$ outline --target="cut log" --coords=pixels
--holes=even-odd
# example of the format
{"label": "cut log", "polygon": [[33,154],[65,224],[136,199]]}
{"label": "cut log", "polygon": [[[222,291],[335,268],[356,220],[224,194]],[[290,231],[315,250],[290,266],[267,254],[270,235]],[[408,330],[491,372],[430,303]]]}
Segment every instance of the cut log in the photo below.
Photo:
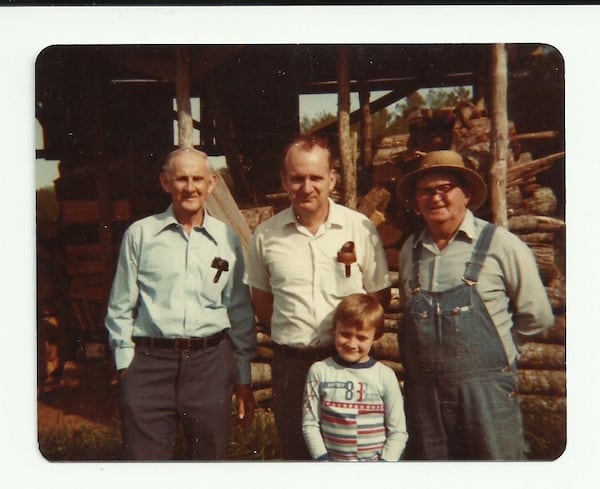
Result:
{"label": "cut log", "polygon": [[554,215],[557,209],[558,205],[554,191],[548,187],[539,187],[534,190],[532,196],[523,200],[522,204],[524,208],[524,213],[537,215],[550,216]]}
{"label": "cut log", "polygon": [[508,228],[513,232],[533,232],[558,231],[565,228],[566,224],[561,219],[546,216],[526,215],[512,216],[508,222]]}
{"label": "cut log", "polygon": [[566,357],[565,346],[561,345],[528,342],[520,346],[521,354],[518,359],[517,363],[519,368],[528,369],[534,369],[565,370]]}
{"label": "cut log", "polygon": [[566,396],[566,372],[562,370],[521,369],[518,371],[519,393],[524,394],[559,396]]}
{"label": "cut log", "polygon": [[566,443],[566,398],[555,396],[521,395],[520,399],[523,416],[523,423],[526,439],[532,453],[536,454],[534,459],[545,460],[553,460],[559,457],[565,449]]}
{"label": "cut log", "polygon": [[258,345],[272,345],[272,343],[271,339],[269,335],[263,332],[258,332],[257,335],[257,341]]}
{"label": "cut log", "polygon": [[370,218],[375,211],[379,211],[384,213],[391,198],[391,193],[383,187],[375,186],[362,198],[358,211]]}
{"label": "cut log", "polygon": [[268,402],[270,402],[273,398],[272,388],[262,388],[254,390],[254,396],[256,403],[260,404]]}
{"label": "cut log", "polygon": [[536,233],[521,233],[517,234],[522,241],[529,245],[530,244],[553,243],[555,239],[555,234],[551,232],[540,232]]}
{"label": "cut log", "polygon": [[273,206],[262,206],[264,207],[259,207],[247,209],[241,209],[241,213],[246,221],[251,232],[253,232],[260,223],[265,221],[269,218],[274,215],[274,210]]}
{"label": "cut log", "polygon": [[519,164],[514,164],[507,169],[507,187],[522,185],[526,181],[542,172],[551,168],[555,162],[560,160],[565,157],[565,152],[558,152],[545,157],[528,162]]}
{"label": "cut log", "polygon": [[530,140],[541,139],[550,139],[558,137],[558,131],[540,131],[542,132],[525,133],[519,134],[515,134],[510,137],[511,142],[516,141]]}
{"label": "cut log", "polygon": [[566,414],[566,397],[562,396],[550,396],[528,395],[524,394],[519,396],[521,407],[524,412],[554,414]]}
{"label": "cut log", "polygon": [[555,262],[555,248],[551,245],[542,243],[528,244],[534,254],[540,275],[544,283],[548,283],[554,278],[558,276],[560,272]]}
{"label": "cut log", "polygon": [[263,363],[251,362],[251,383],[254,385],[270,385],[272,381],[271,365],[267,363]]}
{"label": "cut log", "polygon": [[564,310],[566,303],[566,284],[564,275],[560,274],[554,277],[546,287],[546,291],[549,299],[554,310]]}
{"label": "cut log", "polygon": [[258,345],[256,349],[256,354],[255,361],[260,362],[269,362],[272,360],[273,354],[273,349],[269,347],[260,345]]}
{"label": "cut log", "polygon": [[506,198],[509,215],[522,214],[520,211],[523,205],[523,197],[519,187],[508,187],[506,194]]}
{"label": "cut log", "polygon": [[398,361],[399,357],[399,348],[396,334],[386,332],[380,339],[373,344],[372,351],[374,356],[379,359],[393,360]]}
{"label": "cut log", "polygon": [[535,335],[530,337],[528,337],[529,341],[542,343],[565,344],[566,340],[566,317],[563,313],[555,316],[555,320],[554,325]]}

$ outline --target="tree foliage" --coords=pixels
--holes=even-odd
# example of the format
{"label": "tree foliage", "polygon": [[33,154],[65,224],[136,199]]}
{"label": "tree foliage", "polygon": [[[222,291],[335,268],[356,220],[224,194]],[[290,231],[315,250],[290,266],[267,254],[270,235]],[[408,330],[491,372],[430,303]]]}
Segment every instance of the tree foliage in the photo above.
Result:
{"label": "tree foliage", "polygon": [[330,113],[323,110],[316,116],[312,118],[305,116],[307,115],[302,116],[300,123],[300,127],[301,133],[305,134],[309,134],[314,132],[327,125],[335,121],[337,117],[335,115]]}
{"label": "tree foliage", "polygon": [[[416,91],[395,104],[392,109],[388,107],[371,114],[371,133],[374,142],[388,135],[403,134],[408,133],[408,114],[415,109],[424,108],[437,109],[454,106],[460,101],[470,99],[472,95],[471,87],[460,86],[449,88],[436,88]],[[314,132],[336,120],[336,115],[324,110],[315,117],[302,116],[300,123],[300,131],[305,134]],[[350,130],[360,134],[360,127],[358,122],[351,126]]]}
{"label": "tree foliage", "polygon": [[460,87],[455,87],[449,91],[437,89],[429,89],[426,94],[425,99],[429,108],[433,109],[437,109],[456,106],[458,102],[470,99],[472,95],[470,88],[462,86]]}

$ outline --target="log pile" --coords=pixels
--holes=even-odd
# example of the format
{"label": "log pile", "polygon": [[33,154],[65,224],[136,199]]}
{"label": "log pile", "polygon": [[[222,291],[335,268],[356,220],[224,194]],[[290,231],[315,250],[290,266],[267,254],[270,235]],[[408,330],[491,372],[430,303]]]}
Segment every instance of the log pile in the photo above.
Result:
{"label": "log pile", "polygon": [[[564,159],[564,153],[555,153],[535,159],[524,149],[526,141],[557,137],[554,131],[518,135],[514,124],[509,123],[510,151],[507,184],[508,227],[530,247],[536,259],[542,279],[555,313],[555,324],[545,331],[521,341],[518,368],[520,395],[527,436],[534,458],[553,459],[560,455],[566,443],[566,365],[565,275],[558,264],[563,256],[565,223],[558,214],[559,206],[553,189],[539,184],[536,177]],[[384,246],[393,283],[392,303],[386,313],[386,333],[373,347],[373,355],[393,369],[402,385],[404,370],[400,361],[396,330],[402,314],[398,307],[398,253],[402,242],[421,225],[416,216],[399,207],[395,195],[396,185],[403,174],[415,168],[421,153],[437,149],[452,148],[462,153],[486,179],[490,163],[489,122],[476,107],[462,105],[453,110],[420,111],[411,118],[410,134],[385,137],[373,156],[371,188],[359,198],[358,210],[368,216],[376,226]],[[268,401],[272,396],[270,385],[272,346],[268,335],[259,332],[258,355],[253,365],[252,378],[258,402]],[[490,220],[489,209],[483,208],[478,215]]]}

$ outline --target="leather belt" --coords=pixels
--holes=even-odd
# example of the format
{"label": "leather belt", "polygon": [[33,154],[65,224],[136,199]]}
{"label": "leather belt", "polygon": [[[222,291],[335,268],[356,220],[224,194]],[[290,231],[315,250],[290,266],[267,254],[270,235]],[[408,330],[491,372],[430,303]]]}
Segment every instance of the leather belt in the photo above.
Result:
{"label": "leather belt", "polygon": [[226,331],[222,331],[213,335],[205,337],[178,337],[174,338],[156,337],[134,336],[132,339],[136,345],[144,347],[170,350],[178,352],[185,352],[201,350],[216,346],[227,336]]}
{"label": "leather belt", "polygon": [[301,359],[317,361],[330,357],[336,353],[335,347],[333,345],[324,347],[311,347],[301,348],[291,347],[287,345],[274,344],[275,348],[277,349],[285,356]]}

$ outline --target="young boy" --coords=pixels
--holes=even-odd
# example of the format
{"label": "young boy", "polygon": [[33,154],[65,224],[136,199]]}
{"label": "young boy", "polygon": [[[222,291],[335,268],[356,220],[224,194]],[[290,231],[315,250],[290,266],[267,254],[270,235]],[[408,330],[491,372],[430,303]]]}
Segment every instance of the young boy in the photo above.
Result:
{"label": "young boy", "polygon": [[308,374],[304,393],[303,434],[313,460],[353,460],[368,461],[375,460],[396,461],[400,459],[408,437],[406,430],[403,400],[396,376],[392,369],[370,357],[371,345],[382,336],[384,331],[384,311],[380,303],[374,298],[366,294],[353,294],[343,299],[334,311],[333,322],[335,330],[334,343],[337,354],[312,365]]}

